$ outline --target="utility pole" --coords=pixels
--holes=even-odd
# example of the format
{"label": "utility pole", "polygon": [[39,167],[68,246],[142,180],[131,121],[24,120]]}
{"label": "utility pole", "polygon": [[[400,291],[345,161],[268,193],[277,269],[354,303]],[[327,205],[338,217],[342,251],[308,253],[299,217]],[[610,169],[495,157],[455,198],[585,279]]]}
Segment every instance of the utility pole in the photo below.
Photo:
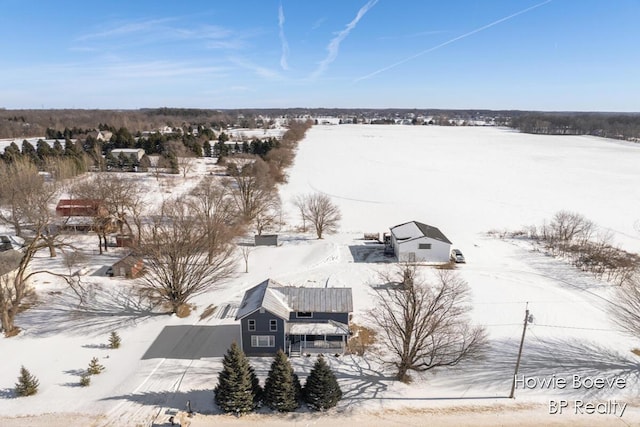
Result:
{"label": "utility pole", "polygon": [[521,340],[520,342],[518,355],[513,378],[511,390],[509,398],[514,398],[515,387],[516,383],[516,378],[518,373],[523,347],[527,326],[527,325],[531,320],[531,318],[528,307],[528,303],[527,301],[526,306],[523,329]]}

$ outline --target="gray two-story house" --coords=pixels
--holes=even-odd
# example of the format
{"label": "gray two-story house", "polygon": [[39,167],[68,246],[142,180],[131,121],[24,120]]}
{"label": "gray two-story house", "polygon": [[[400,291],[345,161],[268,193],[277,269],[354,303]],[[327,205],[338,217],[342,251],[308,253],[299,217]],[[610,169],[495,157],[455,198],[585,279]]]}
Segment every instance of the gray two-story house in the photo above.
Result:
{"label": "gray two-story house", "polygon": [[349,333],[349,316],[353,309],[352,292],[351,288],[315,288],[284,286],[270,279],[268,279],[246,291],[237,313],[236,320],[240,320],[241,328],[241,346],[247,356],[271,356],[281,349],[292,357],[304,353],[317,353],[322,352],[343,353]]}

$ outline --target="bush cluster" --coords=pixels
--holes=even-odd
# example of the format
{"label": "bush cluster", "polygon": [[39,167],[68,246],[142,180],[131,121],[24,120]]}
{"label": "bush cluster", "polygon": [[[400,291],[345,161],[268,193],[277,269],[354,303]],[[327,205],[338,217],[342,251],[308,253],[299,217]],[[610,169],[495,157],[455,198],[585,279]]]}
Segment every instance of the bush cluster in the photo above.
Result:
{"label": "bush cluster", "polygon": [[260,385],[254,370],[249,364],[247,358],[240,348],[234,342],[223,359],[223,369],[218,376],[218,383],[215,389],[215,401],[221,410],[228,413],[241,414],[247,413],[263,405],[280,412],[290,412],[296,410],[302,401],[312,409],[320,411],[335,407],[343,395],[336,377],[321,355],[317,360],[303,387],[300,382],[284,352],[280,349],[275,356],[263,388]]}

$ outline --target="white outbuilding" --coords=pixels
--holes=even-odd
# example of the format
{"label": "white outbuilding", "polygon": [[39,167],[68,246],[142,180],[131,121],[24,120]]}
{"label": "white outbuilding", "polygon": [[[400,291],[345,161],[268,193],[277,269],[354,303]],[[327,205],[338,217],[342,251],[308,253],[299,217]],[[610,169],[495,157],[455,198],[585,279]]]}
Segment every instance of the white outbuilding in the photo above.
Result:
{"label": "white outbuilding", "polygon": [[416,262],[446,262],[450,261],[451,243],[449,240],[438,228],[422,223],[416,221],[412,221],[390,228],[391,242],[395,255],[399,261]]}

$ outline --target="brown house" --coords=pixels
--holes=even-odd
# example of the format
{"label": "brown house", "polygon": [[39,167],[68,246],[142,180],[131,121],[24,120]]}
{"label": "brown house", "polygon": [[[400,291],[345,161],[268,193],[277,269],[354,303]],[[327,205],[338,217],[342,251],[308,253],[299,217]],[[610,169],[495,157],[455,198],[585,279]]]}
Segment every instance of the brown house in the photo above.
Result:
{"label": "brown house", "polygon": [[143,260],[139,257],[133,254],[129,254],[112,265],[112,277],[124,277],[129,279],[138,277],[142,275],[144,267]]}
{"label": "brown house", "polygon": [[90,199],[60,199],[56,207],[56,215],[63,217],[93,217],[104,213],[106,210],[100,200]]}

